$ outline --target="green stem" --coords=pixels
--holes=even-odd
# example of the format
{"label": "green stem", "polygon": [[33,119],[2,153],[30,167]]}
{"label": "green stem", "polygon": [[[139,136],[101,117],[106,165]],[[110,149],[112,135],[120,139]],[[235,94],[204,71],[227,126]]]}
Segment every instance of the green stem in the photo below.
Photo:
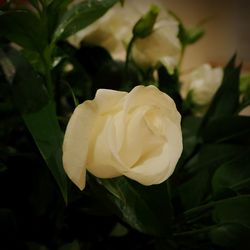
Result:
{"label": "green stem", "polygon": [[53,86],[51,72],[51,53],[52,49],[50,45],[49,47],[47,47],[43,53],[42,58],[45,68],[45,78],[47,86],[48,93],[51,100],[53,100],[54,96],[53,91]]}
{"label": "green stem", "polygon": [[73,90],[70,85],[67,81],[63,81],[69,89],[71,93],[74,103],[74,104],[76,108],[79,104],[79,103],[75,95]]}
{"label": "green stem", "polygon": [[180,72],[180,70],[183,60],[186,48],[186,45],[183,45],[181,49],[181,53],[179,62],[177,68],[178,72]]}
{"label": "green stem", "polygon": [[48,90],[49,95],[52,100],[53,98],[53,92],[52,79],[50,69],[47,65],[46,67],[46,79]]}
{"label": "green stem", "polygon": [[125,68],[125,72],[127,76],[128,73],[128,67],[131,53],[132,49],[132,47],[136,39],[134,36],[133,36],[128,45],[126,55]]}

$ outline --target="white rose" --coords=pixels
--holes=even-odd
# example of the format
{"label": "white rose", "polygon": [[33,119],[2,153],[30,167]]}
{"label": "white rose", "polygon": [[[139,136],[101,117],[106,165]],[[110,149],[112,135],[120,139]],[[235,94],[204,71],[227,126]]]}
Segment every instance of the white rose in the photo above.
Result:
{"label": "white rose", "polygon": [[68,124],[65,134],[63,146],[63,163],[65,171],[71,180],[82,190],[85,186],[85,180],[86,170],[100,178],[110,178],[124,175],[144,185],[148,185],[161,183],[171,175],[182,152],[182,136],[180,123],[181,117],[177,110],[174,102],[170,97],[153,86],[137,86],[130,93],[105,89],[99,89],[96,94],[94,100],[85,101],[76,108]]}
{"label": "white rose", "polygon": [[204,64],[189,73],[180,77],[183,84],[182,87],[181,93],[184,99],[191,90],[192,95],[192,99],[195,104],[202,106],[207,106],[211,101],[216,92],[220,86],[222,82],[223,74],[223,69],[219,67],[213,68],[208,64]]}
{"label": "white rose", "polygon": [[[87,42],[102,46],[108,50],[112,55],[114,59],[124,60],[128,43],[132,37],[132,30],[136,22],[148,11],[150,7],[156,1],[136,0],[138,1],[125,0],[123,8],[119,2],[113,7],[102,17],[85,29],[77,33],[69,38],[69,42],[74,46],[79,47],[81,41],[83,40]],[[180,57],[181,47],[179,39],[177,38],[178,32],[178,24],[176,20],[163,9],[165,8],[161,6],[161,10],[155,24],[153,32],[147,37],[143,39],[139,39],[135,42],[132,55],[137,64],[144,67],[153,66],[157,63],[160,62],[171,70],[177,65]]]}

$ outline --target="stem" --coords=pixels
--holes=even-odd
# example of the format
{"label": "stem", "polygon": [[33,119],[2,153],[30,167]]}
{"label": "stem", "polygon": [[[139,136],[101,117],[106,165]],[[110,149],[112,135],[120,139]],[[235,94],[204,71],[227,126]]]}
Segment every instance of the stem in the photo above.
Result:
{"label": "stem", "polygon": [[46,66],[46,79],[48,91],[50,98],[53,99],[53,92],[52,79],[51,75],[50,68],[47,64]]}
{"label": "stem", "polygon": [[47,84],[47,88],[50,99],[53,100],[54,96],[53,91],[53,86],[51,72],[51,57],[52,45],[49,45],[45,50],[42,55],[42,59],[45,67],[45,79]]}
{"label": "stem", "polygon": [[183,45],[181,49],[181,53],[179,62],[177,68],[178,72],[180,72],[181,65],[183,61],[184,55],[186,49],[186,45]]}
{"label": "stem", "polygon": [[126,56],[125,67],[125,72],[127,76],[128,73],[128,69],[129,61],[132,49],[132,47],[136,39],[134,36],[133,36],[128,45],[127,50]]}
{"label": "stem", "polygon": [[67,86],[69,89],[71,93],[74,103],[74,104],[76,108],[79,104],[79,103],[75,95],[73,90],[70,85],[67,81],[63,81]]}

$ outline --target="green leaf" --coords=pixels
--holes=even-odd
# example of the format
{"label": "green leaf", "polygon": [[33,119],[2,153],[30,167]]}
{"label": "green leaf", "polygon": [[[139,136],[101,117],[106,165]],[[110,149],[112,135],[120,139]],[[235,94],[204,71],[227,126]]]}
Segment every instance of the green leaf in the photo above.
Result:
{"label": "green leaf", "polygon": [[48,99],[48,95],[44,85],[43,79],[39,76],[21,55],[16,51],[12,49],[6,52],[0,51],[0,62],[6,74],[9,74],[7,78],[9,81],[12,93],[13,100],[20,112],[24,121],[49,168],[57,183],[66,202],[67,200],[67,180],[62,164],[62,147],[63,135],[58,123],[54,103]]}
{"label": "green leaf", "polygon": [[202,128],[210,121],[216,118],[223,116],[230,116],[234,114],[237,110],[239,105],[239,78],[240,74],[241,66],[237,67],[235,67],[235,62],[236,56],[234,56],[227,65],[224,70],[224,74],[221,86],[220,87],[216,93],[205,116],[203,121]]}
{"label": "green leaf", "polygon": [[192,44],[198,41],[204,35],[205,31],[202,27],[202,23],[203,25],[205,20],[204,20],[197,25],[197,26],[190,28],[185,27],[184,23],[182,21],[174,12],[170,11],[169,12],[179,23],[179,28],[178,37],[184,49],[187,45],[188,45]]}
{"label": "green leaf", "polygon": [[158,73],[158,77],[159,89],[167,94],[172,98],[173,98],[177,106],[177,108],[180,112],[181,108],[181,102],[182,102],[179,90],[180,90],[180,86],[179,85],[177,72],[175,70],[174,74],[170,74],[164,66],[160,66],[157,71]]}
{"label": "green leaf", "polygon": [[65,201],[67,201],[67,180],[63,169],[62,160],[62,149],[63,135],[58,123],[56,115],[54,103],[51,102],[44,106],[41,110],[27,114],[22,115],[25,123],[31,134],[36,144],[48,166],[52,174],[56,180],[60,188]]}
{"label": "green leaf", "polygon": [[214,210],[213,213],[213,218],[215,222],[220,223],[236,223],[250,228],[250,212],[249,214],[250,208],[250,195],[244,195],[236,197],[230,199],[226,199],[222,202],[220,202],[216,205]]}
{"label": "green leaf", "polygon": [[72,1],[70,0],[53,0],[55,1],[51,1],[51,3],[47,6],[46,10],[46,14],[47,22],[46,22],[48,30],[49,38],[51,39],[56,29],[59,24],[59,22],[62,17],[66,12],[69,4]]}
{"label": "green leaf", "polygon": [[59,1],[51,0],[45,0],[46,4],[49,5],[54,2],[58,2]]}
{"label": "green leaf", "polygon": [[198,41],[205,33],[204,29],[200,27],[196,27],[188,29],[186,31],[185,43],[188,44],[192,44]]}
{"label": "green leaf", "polygon": [[220,167],[215,173],[213,177],[212,182],[213,189],[215,193],[227,188],[237,191],[237,190],[246,189],[250,190],[250,170],[249,166],[250,158],[250,150],[246,150],[241,153],[236,159]]}
{"label": "green leaf", "polygon": [[181,157],[178,162],[177,167],[175,171],[179,171],[178,174],[183,174],[182,167],[187,164],[188,161],[192,159],[193,156],[195,156],[199,147],[199,143],[200,143],[198,136],[197,136],[200,124],[201,124],[201,119],[200,117],[190,116],[184,116],[182,119],[181,125],[182,129],[183,145],[183,151]]}
{"label": "green leaf", "polygon": [[80,242],[79,244],[78,240],[75,240],[70,243],[65,244],[62,246],[57,249],[59,250],[79,250],[81,249]]}
{"label": "green leaf", "polygon": [[250,117],[244,116],[233,116],[231,117],[220,117],[214,120],[207,125],[203,132],[203,138],[204,142],[209,143],[231,143],[245,145],[250,145]]}
{"label": "green leaf", "polygon": [[11,249],[15,248],[13,242],[17,242],[18,223],[17,222],[16,216],[14,212],[8,208],[5,208],[1,207],[0,210],[0,219],[1,231],[1,235],[0,248],[5,250],[7,245],[9,249]]}
{"label": "green leaf", "polygon": [[40,0],[29,0],[29,1],[35,8],[38,4],[38,1]]}
{"label": "green leaf", "polygon": [[3,172],[7,170],[7,166],[3,163],[0,161],[0,173]]}
{"label": "green leaf", "polygon": [[23,56],[27,59],[34,69],[36,71],[43,75],[47,74],[46,73],[46,71],[45,66],[43,61],[41,61],[41,57],[39,53],[27,49],[23,49],[21,52]]}
{"label": "green leaf", "polygon": [[39,52],[42,52],[47,45],[45,33],[42,28],[38,18],[31,12],[27,10],[14,10],[16,11],[11,11],[0,14],[0,22],[1,24],[0,35],[8,39],[12,42],[14,42],[27,49]]}
{"label": "green leaf", "polygon": [[250,232],[250,228],[244,226],[240,224],[232,223],[226,223],[221,225],[210,231],[210,237],[213,243],[219,245],[223,247],[227,247],[231,249],[233,248],[236,249],[249,249],[250,247],[250,237],[249,239]]}
{"label": "green leaf", "polygon": [[250,74],[244,74],[246,75],[241,75],[240,80],[240,85],[241,101],[241,105],[240,110],[249,105],[250,105]]}
{"label": "green leaf", "polygon": [[184,208],[188,209],[199,205],[206,197],[211,191],[211,181],[214,173],[216,169],[225,164],[228,164],[232,161],[238,158],[238,155],[242,153],[245,148],[240,146],[234,145],[229,145],[223,144],[213,145],[204,145],[200,151],[195,160],[189,164],[185,166],[185,170],[189,172],[189,178],[179,188],[179,194],[184,207]]}
{"label": "green leaf", "polygon": [[68,11],[65,14],[62,18],[54,34],[54,41],[61,39],[67,38],[69,36],[86,27],[95,21],[107,12],[109,8],[111,8],[118,0],[87,0],[75,6],[74,6]]}
{"label": "green leaf", "polygon": [[244,94],[246,92],[248,92],[249,94],[250,90],[250,74],[244,74],[240,76],[240,92]]}
{"label": "green leaf", "polygon": [[114,204],[118,207],[122,215],[122,219],[136,229],[144,233],[161,236],[165,236],[170,230],[171,225],[173,217],[172,211],[172,207],[170,201],[167,182],[157,185],[148,186],[144,186],[128,179],[125,177],[119,177],[112,179],[108,180],[103,179],[99,179],[99,182],[112,194],[111,199]]}

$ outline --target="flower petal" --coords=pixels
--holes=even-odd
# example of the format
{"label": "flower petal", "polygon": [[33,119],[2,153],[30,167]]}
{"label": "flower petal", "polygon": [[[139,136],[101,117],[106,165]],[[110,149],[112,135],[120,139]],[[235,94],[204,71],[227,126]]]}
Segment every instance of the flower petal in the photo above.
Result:
{"label": "flower petal", "polygon": [[85,186],[86,166],[86,160],[88,151],[89,137],[92,126],[96,118],[95,109],[94,105],[91,101],[87,101],[77,107],[72,115],[70,120],[67,126],[65,133],[63,145],[63,165],[66,172],[70,179],[82,190],[83,190]]}
{"label": "flower petal", "polygon": [[116,177],[122,175],[121,172],[125,171],[126,168],[120,160],[119,162],[119,157],[115,157],[112,151],[111,147],[113,147],[112,143],[114,140],[115,132],[113,126],[112,117],[108,116],[107,117],[99,117],[96,121],[95,126],[92,133],[90,143],[90,148],[87,163],[87,169],[94,175],[100,178],[111,178]]}
{"label": "flower petal", "polygon": [[101,115],[105,114],[106,112],[110,113],[119,111],[119,109],[121,109],[123,102],[124,98],[128,93],[124,91],[119,91],[108,89],[98,89],[94,100],[95,104],[96,104],[97,112]]}
{"label": "flower petal", "polygon": [[180,156],[182,151],[182,138],[180,126],[174,124],[169,120],[167,125],[168,129],[167,136],[168,139],[166,143],[163,147],[156,150],[150,156],[146,156],[137,163],[138,165],[132,168],[126,173],[124,175],[134,180],[135,180],[144,185],[158,184],[166,180],[173,172]]}

